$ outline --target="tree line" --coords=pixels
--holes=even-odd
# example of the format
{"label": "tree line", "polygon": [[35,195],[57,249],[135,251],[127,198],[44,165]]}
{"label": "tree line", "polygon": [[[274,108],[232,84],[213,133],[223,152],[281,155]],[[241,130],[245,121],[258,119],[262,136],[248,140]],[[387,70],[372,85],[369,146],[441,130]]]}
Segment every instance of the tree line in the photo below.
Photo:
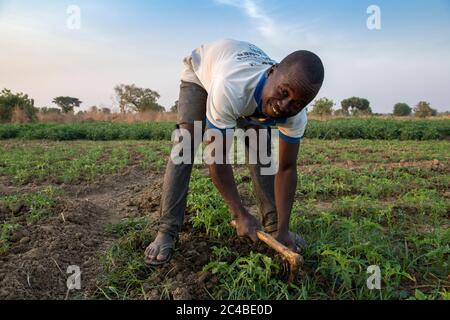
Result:
{"label": "tree line", "polygon": [[[76,97],[64,96],[55,97],[52,102],[57,107],[45,107],[39,108],[35,107],[34,99],[23,93],[14,93],[10,90],[4,88],[0,93],[0,122],[4,123],[13,121],[19,117],[23,120],[28,121],[37,121],[37,113],[47,114],[52,113],[73,114],[76,108],[80,108],[83,102]],[[159,92],[146,88],[139,87],[134,84],[129,85],[121,84],[114,87],[115,99],[119,108],[120,113],[139,112],[164,112],[167,110],[158,103],[160,96]],[[371,115],[373,114],[370,103],[367,99],[358,97],[352,97],[341,101],[341,108],[337,110],[333,110],[335,102],[327,98],[322,98],[315,101],[312,107],[311,113],[322,116],[348,116]],[[393,109],[393,115],[398,116],[410,116],[414,111],[414,115],[418,117],[425,117],[437,115],[437,110],[432,108],[428,102],[422,101],[412,108],[406,103],[397,103]],[[110,114],[112,109],[93,106],[89,109],[89,112]],[[169,112],[176,112],[178,108],[178,101],[175,101],[174,105],[170,108]],[[84,113],[87,111],[80,111],[77,113]]]}
{"label": "tree line", "polygon": [[[0,93],[0,122],[11,122],[18,117],[25,118],[26,121],[37,121],[37,113],[48,114],[54,113],[57,114],[74,114],[77,108],[80,108],[83,102],[76,97],[62,96],[55,97],[51,102],[56,106],[36,108],[34,100],[24,93],[14,93],[10,90],[5,88]],[[114,87],[114,97],[119,108],[119,113],[148,112],[165,112],[166,110],[163,106],[158,103],[160,96],[159,92],[146,88],[139,87],[134,84],[120,84]],[[87,111],[78,111],[78,113],[84,113],[89,112],[111,114],[111,108],[93,106]],[[173,105],[169,111],[176,112],[178,102]]]}
{"label": "tree line", "polygon": [[[338,116],[348,116],[375,115],[370,107],[370,103],[367,99],[358,97],[352,97],[341,101],[341,108],[336,110],[333,109],[337,103],[332,100],[325,97],[315,101],[312,107],[311,114],[322,116],[329,116],[333,115]],[[420,118],[432,116],[437,116],[437,110],[432,108],[428,102],[424,101],[420,101],[414,108],[405,103],[398,103],[394,105],[392,114],[395,116],[410,116],[414,113],[415,116]]]}

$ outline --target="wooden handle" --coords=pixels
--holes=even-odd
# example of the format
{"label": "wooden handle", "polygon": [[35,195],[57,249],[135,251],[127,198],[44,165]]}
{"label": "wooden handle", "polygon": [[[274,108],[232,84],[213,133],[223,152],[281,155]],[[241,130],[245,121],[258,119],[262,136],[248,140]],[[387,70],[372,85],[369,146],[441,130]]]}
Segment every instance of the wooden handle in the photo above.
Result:
{"label": "wooden handle", "polygon": [[294,252],[284,245],[279,242],[269,234],[262,231],[257,231],[257,235],[259,240],[263,241],[265,243],[270,247],[279,253],[286,257],[291,256],[291,255],[295,258],[300,255],[295,252]]}
{"label": "wooden handle", "polygon": [[279,242],[269,234],[262,231],[257,231],[258,238],[280,254],[287,260],[290,266],[290,270],[289,281],[290,283],[294,282],[301,264],[303,260],[302,256],[295,252],[291,250],[287,247]]}
{"label": "wooden handle", "polygon": [[[302,256],[295,252],[291,250],[287,247],[279,242],[269,234],[263,231],[259,230],[258,229],[257,234],[258,239],[265,243],[270,247],[283,256],[288,262],[290,266],[289,282],[292,283],[295,279],[299,269],[300,265],[303,261]],[[236,229],[236,221],[232,220],[231,225]]]}

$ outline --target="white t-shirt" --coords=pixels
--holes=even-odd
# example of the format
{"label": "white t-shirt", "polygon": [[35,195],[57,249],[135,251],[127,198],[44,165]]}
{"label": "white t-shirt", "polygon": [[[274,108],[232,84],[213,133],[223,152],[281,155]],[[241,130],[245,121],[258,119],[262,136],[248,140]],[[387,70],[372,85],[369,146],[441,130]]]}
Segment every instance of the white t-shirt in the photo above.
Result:
{"label": "white t-shirt", "polygon": [[[249,117],[254,121],[261,123],[266,119],[251,118],[259,106],[255,98],[255,91],[264,79],[266,71],[276,62],[268,57],[262,50],[250,43],[226,39],[203,45],[192,52],[189,56],[184,59],[184,68],[181,76],[181,80],[198,84],[206,90],[208,94],[206,113],[208,126],[219,129],[228,129],[235,128],[237,119],[241,117]],[[306,107],[302,112],[292,117],[276,122],[282,138],[295,142],[302,138],[307,124]]]}

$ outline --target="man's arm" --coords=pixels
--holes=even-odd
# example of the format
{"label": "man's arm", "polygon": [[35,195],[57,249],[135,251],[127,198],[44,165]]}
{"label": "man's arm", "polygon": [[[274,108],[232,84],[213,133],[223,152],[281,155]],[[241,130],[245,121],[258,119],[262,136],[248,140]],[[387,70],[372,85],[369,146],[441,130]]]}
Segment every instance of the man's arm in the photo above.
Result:
{"label": "man's arm", "polygon": [[282,139],[279,139],[279,169],[275,179],[275,196],[278,219],[278,240],[291,248],[295,248],[295,245],[289,234],[289,221],[291,212],[293,205],[297,184],[297,159],[300,143],[291,144]]}
{"label": "man's arm", "polygon": [[[249,236],[253,241],[257,241],[257,237],[256,232],[259,227],[258,221],[247,211],[243,205],[238,192],[234,177],[232,166],[225,161],[228,155],[226,145],[231,142],[229,140],[226,144],[224,140],[223,147],[223,154],[224,164],[220,164],[214,163],[209,165],[209,169],[210,175],[214,184],[224,199],[231,211],[236,223],[237,234],[240,236]],[[223,134],[224,139],[231,139],[232,135]],[[209,140],[208,144],[212,142]]]}

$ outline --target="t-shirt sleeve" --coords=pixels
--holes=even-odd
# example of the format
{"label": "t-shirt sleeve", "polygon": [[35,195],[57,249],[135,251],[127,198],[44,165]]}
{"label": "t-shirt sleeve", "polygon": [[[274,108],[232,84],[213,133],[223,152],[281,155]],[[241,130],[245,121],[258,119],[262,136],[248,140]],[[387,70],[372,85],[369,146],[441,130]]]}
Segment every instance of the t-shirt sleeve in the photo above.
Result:
{"label": "t-shirt sleeve", "polygon": [[232,106],[232,95],[231,91],[224,81],[217,79],[213,83],[209,92],[206,109],[207,127],[211,129],[220,129],[218,130],[234,129],[236,126],[236,121],[238,117],[236,116]]}
{"label": "t-shirt sleeve", "polygon": [[282,124],[278,124],[279,134],[280,132],[280,138],[291,144],[295,144],[300,142],[304,135],[308,121],[306,108],[300,112],[300,113],[293,117],[288,118],[287,122]]}

